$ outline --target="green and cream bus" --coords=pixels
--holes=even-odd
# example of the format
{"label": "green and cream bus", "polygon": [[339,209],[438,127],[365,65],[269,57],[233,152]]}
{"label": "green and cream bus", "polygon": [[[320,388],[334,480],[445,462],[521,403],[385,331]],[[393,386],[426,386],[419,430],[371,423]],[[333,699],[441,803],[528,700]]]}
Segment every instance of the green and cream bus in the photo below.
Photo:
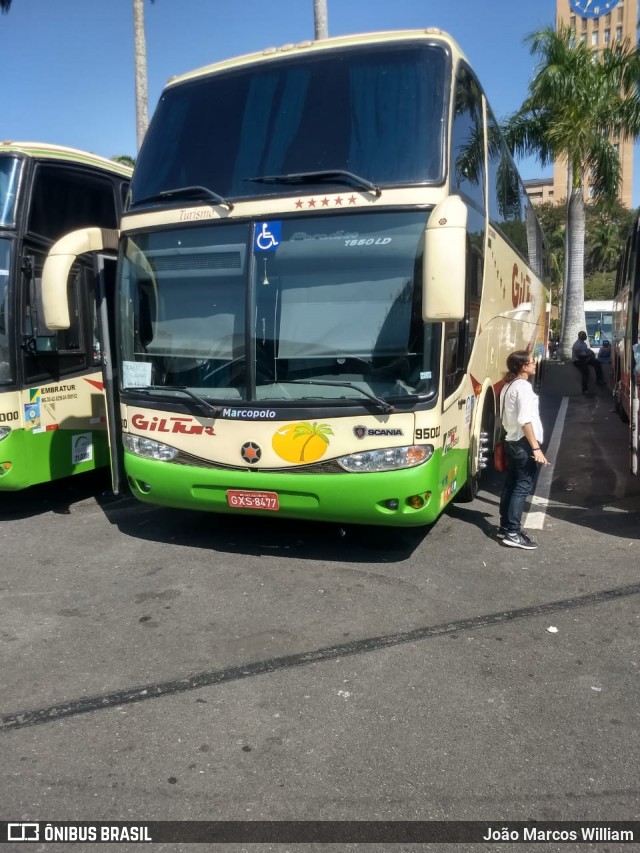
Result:
{"label": "green and cream bus", "polygon": [[[546,349],[544,246],[537,220],[478,80],[454,40],[437,29],[352,36],[287,46],[213,65],[171,80],[163,92],[139,156],[120,230],[116,301],[120,413],[126,477],[135,496],[146,503],[211,511],[384,525],[413,526],[431,523],[453,498],[472,499],[494,443],[497,400],[509,351],[525,348],[542,359]],[[116,248],[111,235],[96,227],[68,235],[51,251],[45,271],[44,308],[51,328],[67,328],[67,272],[79,250]]]}
{"label": "green and cream bus", "polygon": [[70,322],[64,330],[52,331],[45,327],[42,306],[41,277],[46,255],[53,242],[72,229],[95,224],[112,229],[117,227],[132,170],[115,162],[80,151],[59,146],[38,143],[0,142],[0,491],[12,491],[109,464],[109,448],[106,429],[106,404],[102,372],[102,337],[100,333],[98,259],[87,255],[74,263],[65,296]]}

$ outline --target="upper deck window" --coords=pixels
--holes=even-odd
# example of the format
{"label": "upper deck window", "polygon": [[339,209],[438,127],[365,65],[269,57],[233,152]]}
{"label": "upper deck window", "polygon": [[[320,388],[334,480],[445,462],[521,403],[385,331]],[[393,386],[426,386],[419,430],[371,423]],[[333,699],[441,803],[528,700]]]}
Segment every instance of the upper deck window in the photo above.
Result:
{"label": "upper deck window", "polygon": [[118,223],[116,193],[111,179],[95,175],[68,167],[64,164],[40,164],[37,168],[33,186],[28,223],[29,231],[54,241],[70,231],[91,225],[104,228],[116,228]]}
{"label": "upper deck window", "polygon": [[[287,184],[265,183],[251,179],[323,171],[348,171],[377,184],[394,185],[441,182],[445,176],[443,159],[445,107],[448,97],[450,60],[443,46],[405,42],[379,46],[358,46],[253,64],[239,69],[216,73],[168,88],[163,94],[142,147],[132,185],[132,204],[165,191],[194,186],[204,187],[226,198],[256,197],[286,191]],[[323,188],[328,192],[332,183],[324,181]]]}

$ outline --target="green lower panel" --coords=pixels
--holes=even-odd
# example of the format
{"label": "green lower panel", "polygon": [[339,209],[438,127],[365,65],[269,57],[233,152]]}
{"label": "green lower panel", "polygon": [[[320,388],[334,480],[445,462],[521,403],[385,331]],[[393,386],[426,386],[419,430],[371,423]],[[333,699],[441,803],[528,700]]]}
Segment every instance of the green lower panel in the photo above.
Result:
{"label": "green lower panel", "polygon": [[[440,456],[439,450],[427,464],[412,469],[372,474],[310,474],[264,473],[257,471],[226,471],[154,461],[125,453],[125,467],[134,495],[141,501],[158,505],[222,513],[269,516],[312,520],[394,526],[419,526],[432,523],[441,512],[439,476]],[[226,500],[229,489],[277,492],[279,511],[231,508]],[[407,502],[409,496],[431,494],[420,509],[413,509]],[[386,505],[389,500],[398,500],[398,509],[392,509]]]}
{"label": "green lower panel", "polygon": [[22,429],[16,429],[0,442],[0,491],[16,491],[34,485],[94,470],[109,464],[109,451],[106,431],[67,430],[61,429],[36,434]]}

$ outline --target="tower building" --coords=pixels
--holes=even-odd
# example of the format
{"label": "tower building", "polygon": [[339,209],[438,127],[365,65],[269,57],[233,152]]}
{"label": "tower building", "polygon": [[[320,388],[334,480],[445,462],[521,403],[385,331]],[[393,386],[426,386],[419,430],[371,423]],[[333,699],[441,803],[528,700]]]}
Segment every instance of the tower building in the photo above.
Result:
{"label": "tower building", "polygon": [[[638,0],[556,0],[557,4],[556,12],[558,28],[562,25],[567,26],[574,31],[576,38],[586,42],[594,52],[600,52],[617,41],[628,39],[633,46],[637,40],[638,10]],[[618,149],[621,165],[621,181],[619,191],[619,198],[626,207],[630,208],[632,204],[632,188],[634,141],[612,137],[611,142]],[[554,165],[553,196],[556,201],[567,197],[567,162],[557,161]],[[592,196],[592,189],[588,183],[584,188],[585,202]]]}

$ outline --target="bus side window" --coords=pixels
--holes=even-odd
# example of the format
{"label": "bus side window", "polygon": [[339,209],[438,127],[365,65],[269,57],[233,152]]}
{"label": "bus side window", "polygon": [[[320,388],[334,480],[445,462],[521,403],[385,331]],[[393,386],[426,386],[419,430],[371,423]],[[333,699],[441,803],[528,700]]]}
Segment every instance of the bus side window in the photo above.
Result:
{"label": "bus side window", "polygon": [[444,322],[443,367],[443,395],[444,399],[450,396],[458,387],[464,375],[465,333],[466,321]]}
{"label": "bus side window", "polygon": [[470,206],[468,216],[467,261],[466,265],[467,273],[467,314],[468,320],[466,348],[464,367],[466,369],[475,341],[478,329],[483,290],[484,272],[484,249],[486,232],[484,215],[481,215]]}
{"label": "bus side window", "polygon": [[51,332],[42,325],[42,311],[39,302],[39,282],[41,278],[44,256],[38,253],[33,253],[31,269],[25,276],[22,331],[25,374],[27,381],[44,381],[83,369],[87,363],[82,325],[84,314],[81,292],[81,280],[82,272],[79,267],[75,267],[72,272],[68,289],[70,324],[69,329]]}
{"label": "bus side window", "polygon": [[35,277],[30,280],[29,295],[29,299],[27,305],[26,330],[27,334],[31,334],[34,339],[36,352],[43,353],[54,352],[57,348],[56,332],[48,329],[44,324],[43,319],[44,314],[42,303],[42,296],[41,279]]}
{"label": "bus side window", "polygon": [[445,399],[457,389],[466,372],[477,334],[482,297],[484,261],[482,249],[484,242],[484,224],[480,215],[470,208],[470,215],[468,224],[469,230],[467,241],[466,319],[459,322],[449,322],[444,324],[443,389]]}
{"label": "bus side window", "polygon": [[451,167],[452,191],[462,194],[467,203],[468,217],[466,302],[467,320],[462,323],[445,323],[444,332],[443,378],[445,398],[455,391],[464,376],[477,333],[483,285],[483,255],[485,235],[485,179],[486,175],[482,94],[479,85],[468,68],[462,65],[457,73],[452,132]]}
{"label": "bus side window", "polygon": [[483,256],[481,250],[475,246],[471,246],[468,256],[467,269],[469,297],[468,342],[469,355],[471,353],[474,344],[478,329],[482,291],[483,269]]}
{"label": "bus side window", "polygon": [[117,227],[117,207],[119,200],[116,195],[117,190],[111,180],[96,176],[89,176],[83,171],[57,164],[40,164],[36,171],[29,213],[28,231],[50,240],[57,240],[64,234],[83,227],[94,226],[109,228]]}
{"label": "bus side window", "polygon": [[451,191],[461,193],[474,203],[479,211],[485,211],[485,172],[483,116],[481,92],[477,83],[467,68],[463,67],[458,72],[454,102],[454,114],[452,130],[451,170],[452,184]]}

